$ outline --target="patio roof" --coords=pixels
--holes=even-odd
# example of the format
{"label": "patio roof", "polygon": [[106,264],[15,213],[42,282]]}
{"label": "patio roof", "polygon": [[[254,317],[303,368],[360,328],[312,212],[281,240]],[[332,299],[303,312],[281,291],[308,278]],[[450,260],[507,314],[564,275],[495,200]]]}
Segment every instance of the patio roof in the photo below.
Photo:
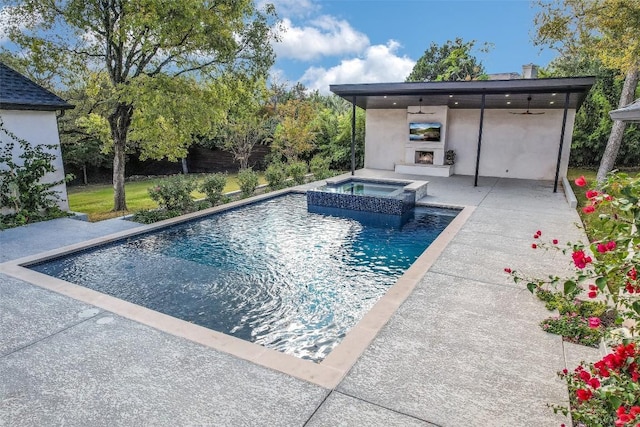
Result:
{"label": "patio roof", "polygon": [[450,108],[463,109],[480,109],[482,104],[482,95],[485,95],[485,109],[528,109],[528,97],[531,97],[529,109],[562,109],[565,105],[563,94],[569,93],[568,109],[578,109],[595,81],[595,77],[587,77],[530,79],[494,80],[450,82],[420,82],[347,84],[331,85],[329,90],[352,103],[355,96],[355,104],[364,109],[405,109],[409,106],[417,106],[421,97],[423,106],[436,105],[446,105]]}
{"label": "patio roof", "polygon": [[611,119],[616,120],[631,122],[640,122],[640,98],[630,104],[620,109],[614,110],[609,113]]}

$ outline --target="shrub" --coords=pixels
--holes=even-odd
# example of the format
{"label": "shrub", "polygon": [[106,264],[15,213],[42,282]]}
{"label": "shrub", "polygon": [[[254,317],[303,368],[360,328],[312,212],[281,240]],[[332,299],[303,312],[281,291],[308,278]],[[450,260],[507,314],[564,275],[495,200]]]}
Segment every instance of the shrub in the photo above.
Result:
{"label": "shrub", "polygon": [[[0,148],[0,208],[8,208],[12,210],[11,218],[4,222],[18,225],[48,218],[50,212],[53,217],[61,217],[61,212],[56,203],[59,199],[59,194],[52,188],[66,181],[62,180],[54,182],[44,183],[40,180],[48,173],[56,172],[52,162],[57,157],[47,150],[55,149],[56,145],[33,145],[29,142],[20,138],[5,128],[0,118],[0,130],[11,139]],[[18,162],[12,153],[17,142],[22,152],[18,157]]]}
{"label": "shrub", "polygon": [[566,313],[559,316],[546,319],[541,322],[541,327],[547,332],[563,336],[565,341],[592,347],[598,347],[599,343],[603,336],[603,326],[591,327],[589,319],[576,313]]}
{"label": "shrub", "polygon": [[207,201],[213,206],[217,205],[222,199],[224,194],[223,193],[227,181],[227,177],[225,174],[218,173],[207,176],[199,185],[199,190],[204,193]]}
{"label": "shrub", "polygon": [[265,177],[268,183],[270,188],[274,190],[280,189],[285,187],[285,182],[287,177],[285,172],[284,165],[280,162],[274,161],[269,165],[265,171]]}
{"label": "shrub", "polygon": [[176,211],[187,212],[193,208],[193,200],[190,193],[195,189],[196,186],[194,181],[181,175],[177,175],[172,177],[161,180],[157,185],[148,189],[149,195],[158,204],[160,208],[170,211],[174,210]]}
{"label": "shrub", "polygon": [[305,183],[305,176],[307,172],[307,164],[304,162],[298,161],[300,162],[293,162],[288,165],[287,170],[288,174],[298,186]]}
{"label": "shrub", "polygon": [[257,173],[252,170],[252,168],[247,168],[239,171],[237,179],[242,193],[242,197],[248,197],[252,196],[259,183],[259,178]]}
{"label": "shrub", "polygon": [[310,170],[316,180],[321,180],[332,176],[330,169],[330,160],[318,155],[311,159],[310,164]]}
{"label": "shrub", "polygon": [[179,210],[142,210],[135,213],[132,218],[132,221],[141,223],[145,224],[149,224],[160,221],[172,218],[179,216],[183,214],[183,212]]}

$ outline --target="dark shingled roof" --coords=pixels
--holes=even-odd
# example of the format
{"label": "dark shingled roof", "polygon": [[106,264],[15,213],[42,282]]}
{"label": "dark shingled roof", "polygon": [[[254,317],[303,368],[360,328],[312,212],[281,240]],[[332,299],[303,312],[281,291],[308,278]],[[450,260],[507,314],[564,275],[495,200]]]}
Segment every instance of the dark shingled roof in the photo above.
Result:
{"label": "dark shingled roof", "polygon": [[37,110],[52,111],[70,109],[75,107],[59,97],[11,68],[0,62],[0,109],[11,110]]}

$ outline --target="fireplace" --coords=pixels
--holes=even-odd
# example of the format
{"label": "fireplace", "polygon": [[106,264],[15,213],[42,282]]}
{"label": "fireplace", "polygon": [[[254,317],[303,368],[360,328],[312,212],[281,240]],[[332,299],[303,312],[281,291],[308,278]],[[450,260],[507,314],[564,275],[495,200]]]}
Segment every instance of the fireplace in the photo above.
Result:
{"label": "fireplace", "polygon": [[415,164],[424,164],[433,165],[434,153],[433,151],[420,151],[416,150],[415,153],[415,161],[414,159]]}

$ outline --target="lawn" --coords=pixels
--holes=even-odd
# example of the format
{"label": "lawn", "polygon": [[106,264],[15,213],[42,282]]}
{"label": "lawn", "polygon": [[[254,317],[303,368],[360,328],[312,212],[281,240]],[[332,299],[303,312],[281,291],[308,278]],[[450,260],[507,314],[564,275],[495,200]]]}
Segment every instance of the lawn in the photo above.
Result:
{"label": "lawn", "polygon": [[[93,222],[125,215],[146,209],[152,209],[158,206],[149,196],[147,189],[157,183],[161,179],[151,179],[143,181],[127,182],[125,185],[126,198],[128,211],[112,211],[113,205],[113,187],[109,184],[105,184],[68,187],[69,202],[71,210],[88,214],[89,220]],[[239,190],[236,174],[228,174],[227,184],[224,191],[228,192]],[[203,197],[203,193],[193,192],[194,198],[198,198]],[[260,184],[267,183],[262,174],[260,177]]]}

